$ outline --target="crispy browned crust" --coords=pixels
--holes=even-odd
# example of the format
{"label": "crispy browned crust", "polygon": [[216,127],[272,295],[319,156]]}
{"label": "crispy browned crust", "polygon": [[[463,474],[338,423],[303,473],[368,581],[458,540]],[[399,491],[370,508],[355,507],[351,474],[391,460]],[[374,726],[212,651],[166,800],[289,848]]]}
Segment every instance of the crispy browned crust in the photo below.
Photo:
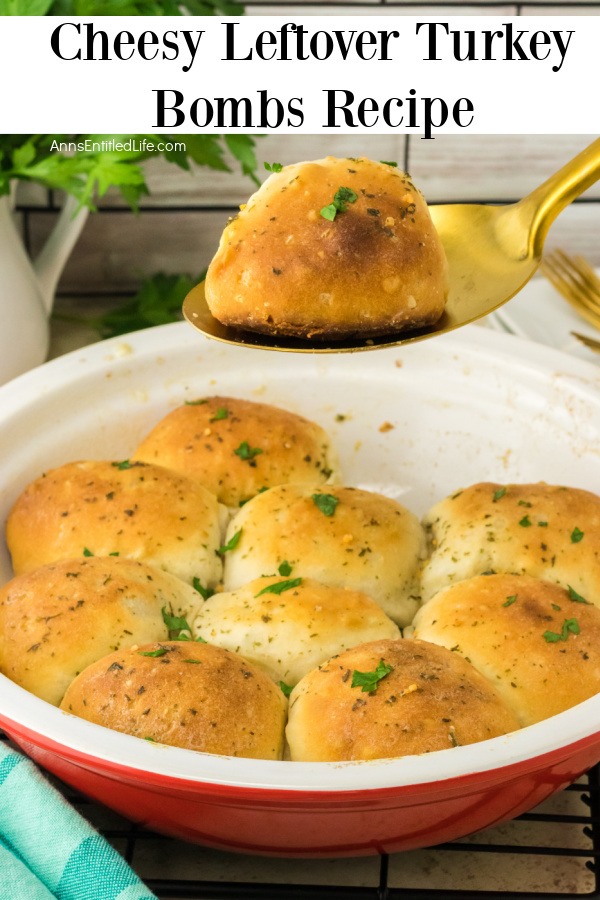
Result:
{"label": "crispy browned crust", "polygon": [[573,587],[600,607],[600,497],[589,491],[544,483],[522,484],[503,484],[483,482],[459,490],[433,507],[423,520],[430,533],[432,554],[423,571],[422,586],[424,600],[453,582],[488,572],[524,574]]}
{"label": "crispy browned crust", "polygon": [[[242,508],[229,524],[226,540],[241,532],[237,545],[224,556],[224,585],[226,590],[234,590],[265,573],[277,572],[279,564],[286,560],[292,565],[294,575],[310,578],[332,586],[349,588],[366,594],[379,604],[389,617],[402,626],[410,623],[418,606],[418,573],[425,547],[424,532],[416,515],[395,500],[377,493],[350,487],[288,484],[273,488],[256,496]],[[328,494],[336,505],[333,515],[324,514],[313,498],[320,494]]]}
{"label": "crispy browned crust", "polygon": [[[290,696],[289,720],[286,732],[292,759],[298,761],[324,761],[365,760],[423,753],[481,741],[518,729],[518,722],[493,687],[462,657],[443,647],[417,640],[388,640],[363,644],[333,658],[301,680]],[[392,670],[378,682],[373,692],[363,691],[360,686],[352,686],[355,672],[367,673],[376,671],[381,661]]]}
{"label": "crispy browned crust", "polygon": [[438,594],[421,608],[415,619],[415,635],[425,640],[443,645],[468,659],[494,685],[523,725],[528,725],[554,715],[592,696],[600,690],[600,609],[575,594],[548,582],[521,575],[490,575],[475,577],[458,583]]}
{"label": "crispy browned crust", "polygon": [[[225,229],[218,250],[209,267],[205,285],[207,302],[213,315],[228,326],[265,333],[336,340],[358,335],[366,338],[434,324],[443,314],[448,289],[446,257],[423,198],[403,171],[368,159],[327,158],[284,167],[280,173],[272,174]],[[322,208],[331,204],[339,187],[348,187],[358,196],[330,221],[321,215]]]}
{"label": "crispy browned crust", "polygon": [[142,563],[126,559],[93,557],[59,562],[14,578],[0,589],[0,671],[18,684],[50,703],[58,704],[70,682],[88,665],[114,650],[140,643],[168,638],[168,632],[162,616],[162,608],[193,618],[194,612],[201,601],[198,593],[179,579]]}
{"label": "crispy browned crust", "polygon": [[[234,506],[252,497],[262,489],[289,482],[311,482],[326,481],[337,467],[328,436],[319,425],[292,412],[267,404],[223,396],[211,396],[190,402],[171,411],[144,437],[132,458],[165,466],[196,479],[227,505]],[[246,441],[250,450],[260,451],[245,460],[240,452],[240,447]]]}
{"label": "crispy browned crust", "polygon": [[282,755],[286,702],[282,691],[261,671],[240,656],[215,646],[193,642],[165,642],[147,644],[109,655],[88,668],[71,684],[61,705],[62,709],[106,727],[157,742],[204,752],[243,757],[277,759]]}
{"label": "crispy browned crust", "polygon": [[29,484],[14,504],[7,521],[6,537],[15,573],[20,574],[55,561],[90,554],[97,556],[119,555],[145,561],[171,572],[189,583],[197,576],[206,584],[216,585],[221,575],[220,560],[216,553],[220,545],[220,512],[216,497],[195,481],[161,466],[151,464],[92,460],[68,463],[45,473]]}

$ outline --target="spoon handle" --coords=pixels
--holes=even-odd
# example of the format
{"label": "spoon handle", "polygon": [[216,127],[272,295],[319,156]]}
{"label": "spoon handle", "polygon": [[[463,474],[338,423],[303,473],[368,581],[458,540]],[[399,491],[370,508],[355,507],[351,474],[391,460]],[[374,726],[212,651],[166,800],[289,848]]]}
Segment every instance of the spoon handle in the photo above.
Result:
{"label": "spoon handle", "polygon": [[531,223],[529,252],[537,257],[541,256],[547,232],[558,215],[576,198],[600,178],[600,137],[586,148],[519,203]]}

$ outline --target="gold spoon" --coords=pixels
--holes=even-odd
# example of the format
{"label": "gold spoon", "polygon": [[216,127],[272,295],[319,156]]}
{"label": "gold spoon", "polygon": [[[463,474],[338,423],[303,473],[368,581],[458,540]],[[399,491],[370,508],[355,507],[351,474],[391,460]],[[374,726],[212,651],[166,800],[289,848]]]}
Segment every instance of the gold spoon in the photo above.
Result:
{"label": "gold spoon", "polygon": [[395,333],[371,339],[352,339],[340,341],[320,341],[244,332],[225,326],[212,316],[206,303],[203,282],[187,295],[183,305],[184,316],[195,327],[209,337],[231,344],[296,352],[340,352],[371,349],[412,342],[448,332],[483,317],[508,301],[526,284],[540,264],[545,239],[550,226],[563,209],[600,178],[600,137],[525,198],[512,205],[454,204],[431,206],[430,212],[445,249],[449,265],[450,288],[445,313],[436,325],[423,329]]}

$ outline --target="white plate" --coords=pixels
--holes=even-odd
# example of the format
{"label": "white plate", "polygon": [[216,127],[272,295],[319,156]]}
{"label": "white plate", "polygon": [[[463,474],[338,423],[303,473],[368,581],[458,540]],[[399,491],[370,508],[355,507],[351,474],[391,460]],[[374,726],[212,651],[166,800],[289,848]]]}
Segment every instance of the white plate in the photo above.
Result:
{"label": "white plate", "polygon": [[518,295],[493,314],[505,328],[514,334],[569,353],[578,357],[600,364],[600,355],[586,347],[570,334],[572,330],[599,340],[600,331],[589,324],[571,308],[546,279],[540,276],[531,280]]}
{"label": "white plate", "polygon": [[[127,458],[145,432],[167,411],[188,399],[216,392],[278,404],[313,418],[328,430],[338,449],[346,482],[385,490],[421,516],[429,506],[457,488],[482,480],[564,483],[600,492],[600,369],[547,348],[475,326],[414,345],[355,354],[309,356],[235,348],[204,339],[183,322],[104,342],[54,360],[0,388],[0,521],[27,482],[50,467],[79,458]],[[5,716],[82,753],[93,747],[104,759],[160,773],[210,781],[321,790],[347,790],[431,781],[508,764],[584,739],[600,716],[600,695],[552,719],[497,740],[462,748],[460,753],[440,753],[356,766],[243,760],[206,756],[199,772],[197,754],[175,748],[156,747],[68,716],[0,677],[0,709]],[[10,578],[9,556],[4,546],[0,553],[0,577]]]}

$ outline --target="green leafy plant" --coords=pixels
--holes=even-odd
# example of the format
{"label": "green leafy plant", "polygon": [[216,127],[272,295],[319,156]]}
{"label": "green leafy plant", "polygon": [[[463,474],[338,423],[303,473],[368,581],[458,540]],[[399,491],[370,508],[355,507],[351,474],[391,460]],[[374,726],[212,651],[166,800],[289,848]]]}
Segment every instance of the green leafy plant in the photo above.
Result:
{"label": "green leafy plant", "polygon": [[241,15],[245,9],[241,4],[227,0],[185,0],[181,3],[170,0],[0,0],[0,15],[41,16],[45,15],[62,16],[142,15],[147,16],[174,15]]}
{"label": "green leafy plant", "polygon": [[[160,140],[168,148],[160,153],[147,149],[138,149],[149,136],[143,135],[11,135],[0,135],[0,196],[9,193],[12,181],[20,180],[38,183],[50,189],[60,189],[76,197],[82,206],[94,207],[95,202],[111,188],[117,188],[125,200],[133,209],[137,209],[141,198],[149,193],[145,177],[143,164],[150,158],[160,155],[164,160],[188,171],[193,164],[220,171],[232,171],[225,154],[227,150],[240,166],[242,172],[258,184],[254,138],[246,135],[229,135],[223,136],[210,134],[178,135],[160,134]],[[127,150],[103,149],[113,141],[128,142],[135,149]],[[72,153],[57,150],[60,145],[84,147]],[[156,146],[159,138],[151,136]]]}
{"label": "green leafy plant", "polygon": [[[39,184],[49,189],[60,190],[75,197],[81,206],[95,209],[97,201],[111,188],[117,190],[131,209],[138,211],[142,197],[149,194],[143,164],[152,157],[161,156],[165,162],[189,171],[193,165],[224,172],[232,171],[226,153],[255,184],[259,184],[254,138],[246,135],[160,135],[160,140],[173,148],[162,151],[94,149],[94,145],[110,147],[112,141],[130,142],[131,147],[140,147],[145,135],[12,135],[0,135],[0,196],[9,194],[13,182],[24,181]],[[77,322],[85,322],[97,330],[102,337],[110,337],[147,327],[177,320],[180,316],[183,299],[202,276],[158,274],[144,281],[135,295],[124,304],[97,318],[69,317]],[[86,145],[86,140],[92,149],[69,153],[56,150],[59,144]],[[56,318],[70,318],[57,311]],[[156,144],[159,138],[150,136]]]}
{"label": "green leafy plant", "polygon": [[204,272],[195,277],[188,274],[173,274],[157,273],[144,280],[136,293],[123,304],[98,316],[75,315],[58,310],[52,314],[57,319],[86,325],[96,330],[102,338],[114,337],[145,328],[169,323],[181,319],[181,309],[183,301],[188,292],[204,277]]}

